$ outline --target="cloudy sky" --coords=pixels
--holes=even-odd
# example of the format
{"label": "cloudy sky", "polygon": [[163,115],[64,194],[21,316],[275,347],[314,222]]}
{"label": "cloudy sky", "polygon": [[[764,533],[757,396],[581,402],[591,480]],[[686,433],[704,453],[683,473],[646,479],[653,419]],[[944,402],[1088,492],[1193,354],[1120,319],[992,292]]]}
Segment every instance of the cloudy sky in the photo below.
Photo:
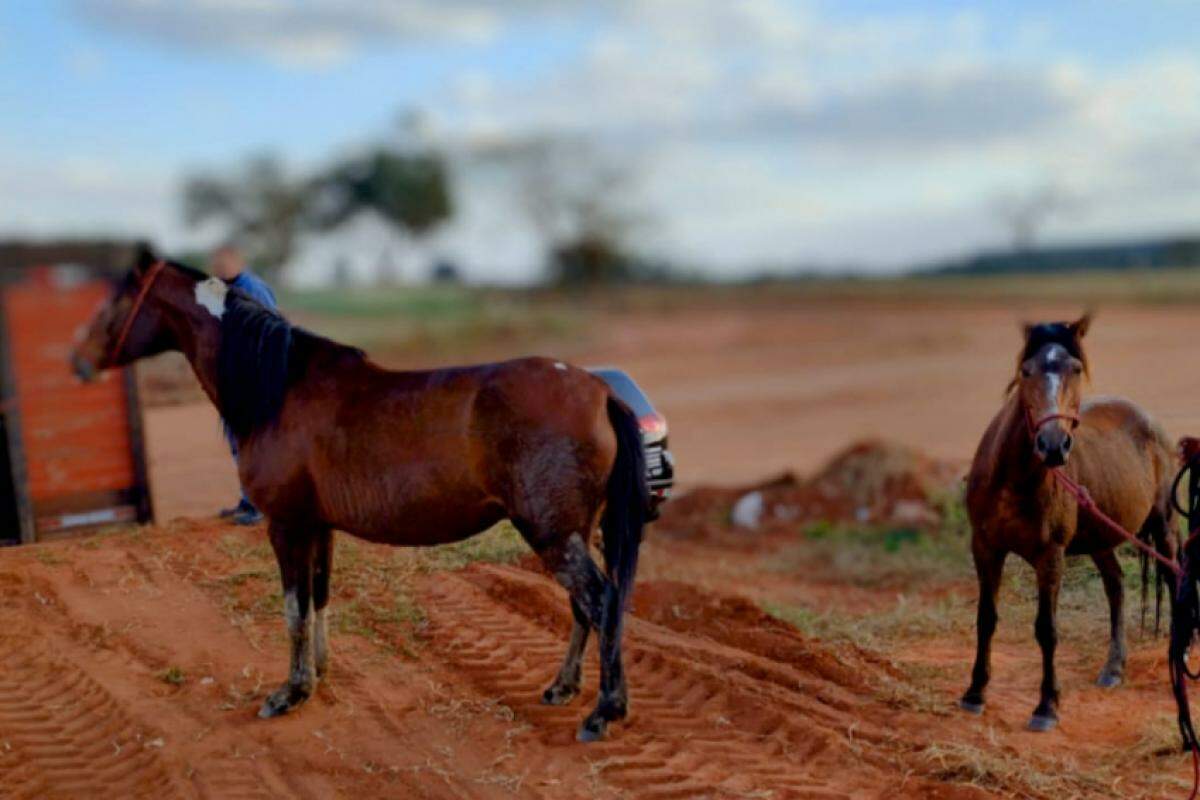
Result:
{"label": "cloudy sky", "polygon": [[[274,151],[300,172],[343,151],[393,136],[404,110],[420,110],[431,133],[455,152],[542,136],[585,137],[634,176],[624,191],[651,222],[637,230],[639,247],[721,275],[746,274],[767,265],[818,264],[888,270],[1009,242],[1004,210],[1050,188],[1058,199],[1039,237],[1052,242],[1200,231],[1200,5],[1186,0],[949,3],[939,2],[732,0],[359,0],[12,0],[0,6],[0,233],[145,234],[172,248],[197,242],[179,218],[178,189],[192,170],[226,167],[255,152]],[[534,274],[537,250],[529,237],[496,238],[521,226],[513,187],[470,175],[460,178],[468,220],[442,239],[477,278],[518,280]]]}

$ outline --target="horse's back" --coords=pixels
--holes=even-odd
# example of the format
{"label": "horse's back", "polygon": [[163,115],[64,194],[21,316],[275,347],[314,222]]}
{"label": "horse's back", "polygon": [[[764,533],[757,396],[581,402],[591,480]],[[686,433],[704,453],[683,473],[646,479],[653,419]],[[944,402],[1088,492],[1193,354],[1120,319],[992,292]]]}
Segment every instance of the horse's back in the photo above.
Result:
{"label": "horse's back", "polygon": [[1086,485],[1103,510],[1120,519],[1128,527],[1140,525],[1149,508],[1163,501],[1169,489],[1172,467],[1171,445],[1163,429],[1147,412],[1131,401],[1120,397],[1097,397],[1081,405],[1081,424],[1076,435],[1078,442],[1069,469],[1077,480]]}
{"label": "horse's back", "polygon": [[1164,449],[1169,459],[1171,446],[1165,433],[1159,424],[1141,407],[1126,398],[1114,396],[1102,396],[1086,400],[1080,408],[1081,433],[1086,436],[1091,433],[1101,437],[1125,437],[1139,446]]}

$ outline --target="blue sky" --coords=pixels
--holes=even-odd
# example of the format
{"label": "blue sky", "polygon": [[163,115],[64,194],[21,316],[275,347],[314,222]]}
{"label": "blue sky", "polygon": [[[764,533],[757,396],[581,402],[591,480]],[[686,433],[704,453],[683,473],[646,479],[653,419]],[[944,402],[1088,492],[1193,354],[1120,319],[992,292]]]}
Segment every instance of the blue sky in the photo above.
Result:
{"label": "blue sky", "polygon": [[1200,6],[1179,0],[1063,4],[748,0],[515,0],[509,4],[464,0],[177,0],[15,0],[0,6],[0,233],[150,235],[171,248],[201,244],[215,232],[187,230],[179,215],[178,190],[184,176],[197,169],[229,168],[258,151],[278,152],[298,174],[356,147],[394,137],[402,111],[420,110],[431,138],[453,155],[464,215],[428,245],[452,255],[479,278],[521,280],[534,274],[543,241],[520,207],[521,176],[480,169],[477,153],[490,146],[546,139],[585,140],[596,159],[621,166],[621,198],[647,220],[634,233],[638,247],[724,276],[775,264],[856,265],[883,271],[1010,241],[1009,212],[1040,193],[1058,198],[1037,231],[1046,242],[1200,230],[1200,60],[1195,45]]}

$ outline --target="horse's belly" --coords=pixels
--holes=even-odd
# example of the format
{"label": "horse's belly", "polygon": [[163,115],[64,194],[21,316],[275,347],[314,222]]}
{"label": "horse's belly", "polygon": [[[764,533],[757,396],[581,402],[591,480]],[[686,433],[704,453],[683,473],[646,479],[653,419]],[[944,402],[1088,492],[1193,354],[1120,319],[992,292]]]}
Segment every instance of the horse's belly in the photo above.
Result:
{"label": "horse's belly", "polygon": [[402,486],[391,480],[359,481],[352,485],[318,487],[324,520],[333,527],[369,541],[399,545],[429,545],[460,541],[486,529],[505,517],[503,509],[477,488],[464,485],[444,485]]}

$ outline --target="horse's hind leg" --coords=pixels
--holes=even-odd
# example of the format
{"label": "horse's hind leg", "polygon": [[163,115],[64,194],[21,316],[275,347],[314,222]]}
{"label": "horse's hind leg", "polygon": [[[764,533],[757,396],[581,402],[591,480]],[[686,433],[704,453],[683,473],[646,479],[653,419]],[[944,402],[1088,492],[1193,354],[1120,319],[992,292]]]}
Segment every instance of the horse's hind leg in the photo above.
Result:
{"label": "horse's hind leg", "polygon": [[596,708],[583,722],[578,733],[579,741],[594,741],[603,738],[608,723],[625,719],[628,713],[628,691],[624,673],[621,647],[623,610],[616,586],[610,581],[606,581],[604,589],[604,605],[603,620],[599,629],[599,644],[601,668],[601,686]]}
{"label": "horse's hind leg", "polygon": [[1106,688],[1115,687],[1121,683],[1126,657],[1124,612],[1123,607],[1123,571],[1114,550],[1110,550],[1093,554],[1092,558],[1100,573],[1109,605],[1111,637],[1108,658],[1097,680],[1097,685]]}
{"label": "horse's hind leg", "polygon": [[303,703],[313,693],[317,681],[314,664],[312,603],[314,538],[311,530],[289,528],[272,521],[269,530],[270,539],[280,567],[284,600],[284,612],[291,644],[291,654],[288,680],[265,700],[259,712],[259,717],[268,718],[284,714]]}
{"label": "horse's hind leg", "polygon": [[549,705],[566,705],[579,694],[582,683],[582,661],[591,627],[587,614],[575,599],[571,598],[571,605],[574,622],[567,651],[559,672],[553,683],[543,692],[542,702]]}
{"label": "horse's hind leg", "polygon": [[1063,547],[1047,547],[1035,564],[1038,587],[1038,608],[1035,626],[1035,634],[1042,651],[1043,663],[1043,678],[1040,691],[1041,698],[1029,723],[1029,729],[1038,732],[1048,731],[1057,725],[1058,719],[1059,691],[1054,662],[1057,641],[1056,614],[1058,594],[1061,584],[1064,559]]}
{"label": "horse's hind leg", "polygon": [[[592,558],[583,535],[578,533],[554,540],[539,537],[525,524],[517,525],[557,580],[568,592],[574,604],[599,635],[601,684],[597,705],[580,726],[577,737],[580,741],[593,741],[603,738],[608,722],[623,719],[627,713],[627,695],[621,662],[619,637],[620,609],[616,609],[618,593]],[[564,669],[570,666],[577,641],[581,655],[586,639],[582,636],[576,639],[573,631],[572,644],[568,651]]]}
{"label": "horse's hind leg", "polygon": [[990,660],[991,642],[998,622],[997,601],[1007,553],[993,552],[979,544],[974,549],[974,558],[979,585],[979,597],[977,611],[977,651],[970,686],[958,703],[967,712],[975,714],[982,713],[985,702],[985,691],[990,679]]}

